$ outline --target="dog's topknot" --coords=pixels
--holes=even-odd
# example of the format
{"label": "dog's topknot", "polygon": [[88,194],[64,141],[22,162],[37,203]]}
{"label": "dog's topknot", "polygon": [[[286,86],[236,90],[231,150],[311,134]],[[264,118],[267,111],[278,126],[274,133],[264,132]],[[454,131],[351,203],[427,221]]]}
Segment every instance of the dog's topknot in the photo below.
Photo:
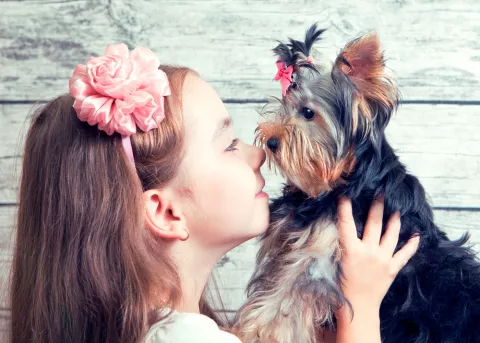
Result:
{"label": "dog's topknot", "polygon": [[317,42],[321,40],[321,36],[327,29],[319,29],[315,23],[307,30],[304,42],[289,38],[289,43],[284,43],[280,41],[278,45],[273,50],[274,54],[278,56],[280,62],[285,62],[287,66],[293,65],[295,67],[305,67],[316,71],[315,65],[307,62],[307,57],[310,56],[313,45]]}

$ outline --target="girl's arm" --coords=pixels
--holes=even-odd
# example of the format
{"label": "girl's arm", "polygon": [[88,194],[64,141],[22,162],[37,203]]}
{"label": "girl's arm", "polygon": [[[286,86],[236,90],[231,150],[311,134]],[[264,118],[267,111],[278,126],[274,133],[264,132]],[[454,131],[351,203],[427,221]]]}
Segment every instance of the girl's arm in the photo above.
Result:
{"label": "girl's arm", "polygon": [[412,237],[403,248],[393,255],[398,240],[400,225],[400,214],[393,214],[388,223],[385,234],[381,237],[383,210],[383,199],[375,200],[371,207],[362,240],[358,239],[352,212],[351,202],[345,198],[340,200],[338,208],[338,229],[343,250],[342,261],[342,287],[343,293],[352,305],[354,311],[353,317],[349,307],[345,305],[337,311],[337,343],[381,343],[379,310],[382,300],[397,274],[414,254],[418,248],[419,237]]}

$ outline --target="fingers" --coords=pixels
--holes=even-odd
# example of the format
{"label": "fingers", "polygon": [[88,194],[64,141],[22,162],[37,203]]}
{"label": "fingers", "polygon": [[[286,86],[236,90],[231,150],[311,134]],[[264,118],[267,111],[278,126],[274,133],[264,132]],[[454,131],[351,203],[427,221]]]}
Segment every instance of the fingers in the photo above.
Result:
{"label": "fingers", "polygon": [[356,227],[353,216],[352,211],[352,207],[351,200],[345,197],[341,197],[338,202],[338,215],[337,228],[339,232],[340,240],[345,246],[351,246],[352,244],[356,244],[359,240],[357,236]]}
{"label": "fingers", "polygon": [[394,252],[398,242],[401,225],[400,216],[400,212],[396,211],[390,218],[387,224],[385,232],[381,239],[380,245],[383,250],[390,256],[392,256]]}
{"label": "fingers", "polygon": [[373,246],[377,246],[379,245],[382,228],[383,219],[384,201],[384,197],[377,198],[373,201],[368,214],[367,222],[366,222],[363,236],[362,241],[363,242]]}
{"label": "fingers", "polygon": [[417,250],[420,240],[420,236],[415,236],[410,239],[393,257],[391,263],[391,271],[393,275],[397,275],[400,270],[404,267]]}

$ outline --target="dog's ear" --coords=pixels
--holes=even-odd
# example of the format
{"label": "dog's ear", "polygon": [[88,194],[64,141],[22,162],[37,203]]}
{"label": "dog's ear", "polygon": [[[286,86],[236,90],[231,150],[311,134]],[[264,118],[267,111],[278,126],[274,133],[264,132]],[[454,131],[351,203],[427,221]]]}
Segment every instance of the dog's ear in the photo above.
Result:
{"label": "dog's ear", "polygon": [[[367,109],[374,103],[391,111],[396,108],[399,95],[396,87],[392,79],[385,74],[384,56],[380,49],[380,42],[377,34],[371,33],[355,40],[349,43],[339,54],[334,64],[333,75],[342,76],[346,76],[354,84],[356,91],[360,107],[364,109],[363,114],[368,118],[375,114]],[[369,106],[362,102],[369,102]]]}
{"label": "dog's ear", "polygon": [[337,58],[336,65],[359,86],[362,86],[364,81],[382,77],[384,69],[384,62],[383,55],[380,50],[380,43],[378,37],[375,33],[373,33],[359,38],[347,44],[347,45],[341,52]]}

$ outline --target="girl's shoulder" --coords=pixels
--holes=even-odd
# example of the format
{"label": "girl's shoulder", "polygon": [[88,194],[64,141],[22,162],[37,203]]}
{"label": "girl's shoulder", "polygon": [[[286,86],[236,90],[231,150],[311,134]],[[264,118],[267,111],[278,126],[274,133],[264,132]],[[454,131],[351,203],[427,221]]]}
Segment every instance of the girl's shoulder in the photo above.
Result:
{"label": "girl's shoulder", "polygon": [[174,312],[163,320],[154,324],[149,330],[146,336],[145,343],[193,343],[242,343],[239,339],[230,333],[220,330],[216,323],[208,317],[200,314]]}

